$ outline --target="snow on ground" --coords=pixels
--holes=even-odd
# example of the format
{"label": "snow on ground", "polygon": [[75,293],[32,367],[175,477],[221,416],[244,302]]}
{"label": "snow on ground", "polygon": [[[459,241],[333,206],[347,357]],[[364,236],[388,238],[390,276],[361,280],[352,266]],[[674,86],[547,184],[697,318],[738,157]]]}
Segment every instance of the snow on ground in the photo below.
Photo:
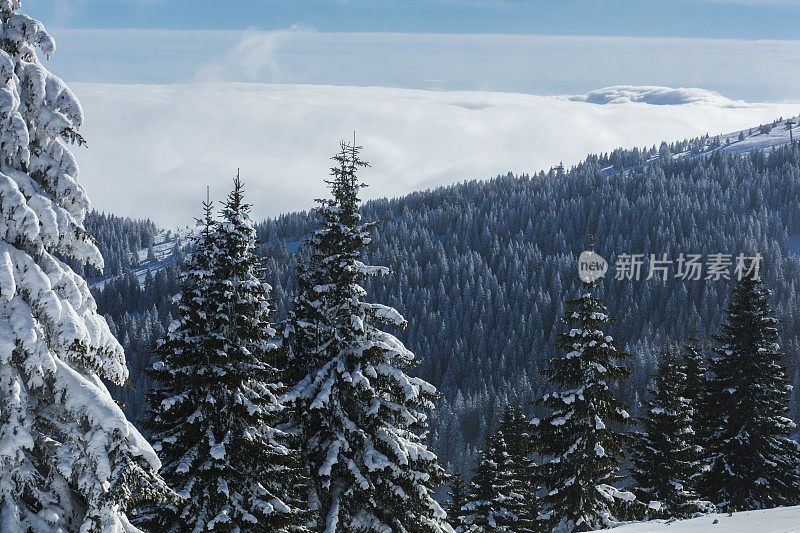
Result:
{"label": "snow on ground", "polygon": [[669,522],[663,520],[626,524],[614,529],[614,533],[800,533],[800,506],[790,507],[733,513],[733,515],[721,514],[706,515],[695,519]]}
{"label": "snow on ground", "polygon": [[[723,149],[736,153],[746,153],[756,149],[768,150],[776,146],[789,143],[790,141],[790,132],[786,119],[772,128],[766,128],[762,133],[757,126],[721,136]],[[794,124],[792,127],[791,136],[792,140],[800,140],[800,128],[797,127],[800,122],[800,118],[796,117],[791,119]],[[741,141],[738,140],[740,132],[745,138]],[[730,139],[730,144],[726,143]]]}
{"label": "snow on ground", "polygon": [[[754,125],[745,129],[713,136],[709,136],[704,139],[704,147],[700,153],[696,154],[689,151],[672,154],[674,159],[707,155],[719,150],[726,151],[744,156],[755,150],[762,150],[767,153],[776,147],[787,144],[792,140],[800,140],[797,136],[800,132],[800,116],[786,118],[780,117],[761,125]],[[630,87],[614,87],[602,91],[611,91],[606,95],[596,97],[603,98],[648,98],[640,92],[628,94]],[[796,236],[790,236],[787,240],[787,246],[791,252],[800,255],[800,240],[794,240]],[[686,95],[677,98],[686,98],[690,100],[699,95],[691,92]],[[611,165],[603,168],[606,173],[616,172]],[[623,171],[627,172],[632,169],[626,167]],[[661,96],[655,95],[656,101]],[[657,154],[650,161],[657,159]],[[665,88],[651,88],[655,89],[667,89]]]}

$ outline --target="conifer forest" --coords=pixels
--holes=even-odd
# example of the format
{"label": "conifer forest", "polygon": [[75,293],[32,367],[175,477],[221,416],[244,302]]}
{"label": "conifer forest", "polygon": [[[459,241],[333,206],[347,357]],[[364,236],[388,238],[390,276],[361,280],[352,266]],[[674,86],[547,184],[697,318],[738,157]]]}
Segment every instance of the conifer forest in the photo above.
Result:
{"label": "conifer forest", "polygon": [[[175,227],[144,216],[127,216],[89,202],[98,185],[84,185],[77,167],[94,142],[83,130],[94,118],[78,99],[87,84],[63,82],[50,56],[83,53],[71,40],[80,30],[63,31],[69,45],[57,53],[54,36],[16,0],[0,0],[0,398],[0,533],[570,533],[620,527],[624,531],[757,531],[762,521],[785,533],[800,525],[800,141],[795,139],[796,120],[780,115],[736,131],[700,132],[679,141],[667,129],[656,144],[599,150],[573,162],[467,180],[465,175],[395,194],[368,188],[391,170],[380,153],[386,146],[348,124],[323,154],[309,141],[307,151],[330,168],[295,186],[306,208],[285,208],[279,190],[263,195],[265,176],[226,156],[225,191],[192,180],[192,221]],[[673,106],[685,89],[622,86],[557,101],[573,106]],[[260,123],[266,152],[279,127]],[[113,190],[116,168],[106,168],[105,186]],[[176,189],[165,185],[151,195],[168,198]],[[100,2],[86,2],[79,9],[101,11]]]}

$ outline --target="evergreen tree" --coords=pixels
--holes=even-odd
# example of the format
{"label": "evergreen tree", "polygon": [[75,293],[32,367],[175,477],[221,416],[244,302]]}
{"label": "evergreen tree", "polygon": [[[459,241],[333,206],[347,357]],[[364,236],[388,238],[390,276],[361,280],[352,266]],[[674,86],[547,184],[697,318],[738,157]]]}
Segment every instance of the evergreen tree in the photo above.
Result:
{"label": "evergreen tree", "polygon": [[778,321],[774,317],[769,302],[770,292],[763,281],[749,276],[733,284],[726,308],[726,319],[716,340],[718,345],[709,364],[710,373],[704,405],[708,427],[707,451],[710,468],[703,482],[704,496],[726,512],[797,504],[800,500],[800,480],[798,473],[800,450],[791,437],[796,425],[786,416],[791,388],[780,362],[782,354],[778,342]]}
{"label": "evergreen tree", "polygon": [[150,411],[146,423],[165,462],[164,476],[186,500],[176,506],[144,509],[141,521],[157,532],[221,531],[232,532],[278,532],[299,530],[303,518],[298,506],[296,490],[300,482],[297,455],[289,446],[289,436],[277,428],[285,418],[279,398],[285,391],[277,365],[282,354],[273,341],[275,331],[269,321],[272,308],[268,300],[270,287],[260,281],[254,250],[255,237],[238,175],[223,210],[221,223],[213,220],[210,203],[205,203],[204,225],[184,275],[184,289],[179,303],[180,318],[157,349],[151,376],[158,384],[149,397]]}
{"label": "evergreen tree", "polygon": [[689,402],[692,433],[687,436],[687,441],[694,445],[700,465],[701,472],[693,473],[690,486],[695,489],[706,466],[705,461],[705,444],[707,420],[704,415],[703,408],[705,397],[707,367],[704,354],[707,349],[706,343],[692,333],[684,344],[680,364],[681,370],[685,376],[682,388],[682,396]]}
{"label": "evergreen tree", "polygon": [[450,523],[458,532],[463,524],[462,518],[464,517],[464,512],[463,508],[468,502],[468,485],[464,479],[459,468],[450,477],[448,494],[449,500],[447,507],[447,513]]}
{"label": "evergreen tree", "polygon": [[618,490],[613,485],[620,479],[619,472],[623,447],[628,439],[622,430],[630,424],[630,417],[623,403],[616,398],[610,389],[629,376],[629,371],[618,363],[630,355],[619,349],[617,343],[599,328],[611,321],[603,302],[592,293],[597,290],[597,282],[583,282],[584,292],[579,298],[566,301],[567,309],[564,321],[571,326],[569,331],[558,336],[558,344],[564,355],[552,357],[543,373],[558,390],[545,395],[537,404],[550,409],[550,414],[534,426],[535,441],[543,460],[537,471],[544,487],[542,520],[550,529],[558,528],[563,531],[586,531],[610,526],[616,521],[615,510],[634,498],[631,493]]}
{"label": "evergreen tree", "polygon": [[112,399],[103,380],[122,386],[128,375],[123,349],[112,335],[105,319],[100,316],[84,279],[63,261],[67,257],[73,264],[101,270],[105,264],[95,242],[82,225],[90,203],[78,180],[78,168],[68,144],[85,144],[78,132],[84,116],[77,98],[61,80],[46,70],[37,57],[37,50],[48,56],[55,52],[55,43],[42,24],[21,13],[18,0],[0,0],[0,73],[4,82],[0,91],[0,237],[0,466],[0,530],[12,532],[138,532],[126,518],[130,507],[141,500],[162,501],[173,496],[157,473],[160,464],[154,452]]}
{"label": "evergreen tree", "polygon": [[469,502],[463,507],[462,530],[471,533],[482,533],[495,530],[498,519],[506,518],[507,511],[498,505],[499,501],[503,496],[499,493],[497,485],[500,471],[506,468],[506,451],[505,442],[495,434],[488,437],[483,449],[482,449],[469,486]]}
{"label": "evergreen tree", "polygon": [[498,522],[500,526],[516,533],[529,533],[537,530],[537,487],[534,482],[535,464],[532,457],[534,452],[530,432],[530,423],[517,404],[507,406],[500,420],[499,429],[506,448],[506,467],[498,474],[498,490],[507,497],[501,504],[508,511],[507,518],[501,518]]}
{"label": "evergreen tree", "polygon": [[505,532],[524,533],[533,532],[538,529],[536,507],[536,487],[533,482],[534,468],[532,457],[533,449],[528,429],[529,423],[519,407],[510,405],[505,408],[496,433],[488,438],[470,486],[470,501],[463,507],[466,512],[463,521],[465,531],[486,532]]}
{"label": "evergreen tree", "polygon": [[632,476],[636,482],[635,493],[643,503],[650,502],[650,515],[683,518],[691,516],[705,509],[691,488],[701,470],[699,451],[694,443],[692,425],[692,408],[688,399],[684,397],[686,378],[681,360],[675,348],[670,346],[661,353],[657,374],[649,390],[650,397],[644,404],[644,416],[642,422],[644,433],[636,443],[632,457]]}
{"label": "evergreen tree", "polygon": [[[361,261],[392,266],[393,276],[366,281],[364,287],[375,301],[390,304],[413,318],[407,329],[395,334],[412,352],[426,355],[413,373],[431,383],[441,392],[427,442],[443,463],[463,466],[475,463],[484,428],[496,426],[500,412],[485,410],[492,397],[501,398],[504,390],[526,401],[545,393],[542,377],[530,370],[542,366],[542,354],[551,355],[563,312],[560,294],[579,294],[573,259],[562,251],[578,246],[586,232],[585,213],[608,231],[598,252],[607,257],[621,249],[662,251],[675,261],[683,251],[708,249],[709,234],[714,236],[714,250],[736,250],[746,241],[750,249],[762,249],[766,262],[774,266],[765,279],[775,293],[775,311],[782,321],[782,346],[786,355],[800,353],[800,306],[797,301],[800,262],[787,252],[784,233],[800,233],[800,158],[789,147],[776,146],[767,153],[755,149],[746,157],[719,149],[712,157],[685,157],[659,162],[653,149],[615,151],[616,155],[590,156],[574,168],[565,169],[565,179],[556,183],[544,174],[533,176],[505,176],[484,182],[471,182],[396,198],[365,201],[362,212],[365,219],[382,221],[379,233]],[[615,337],[630,343],[632,377],[618,393],[633,409],[636,393],[643,397],[653,368],[653,343],[662,338],[687,338],[693,326],[704,331],[722,322],[728,289],[725,283],[687,283],[672,278],[665,283],[612,283],[603,294],[609,309],[620,309],[620,321],[614,325]],[[296,294],[295,265],[306,262],[305,255],[294,253],[299,242],[316,228],[316,214],[301,212],[282,215],[256,224],[278,316],[286,316],[288,296]],[[121,293],[119,279],[108,279],[92,287],[100,313],[113,320],[112,332],[121,340],[127,332],[132,340],[145,345],[152,339],[136,337],[147,296],[140,292],[134,281]],[[135,251],[167,235],[153,228],[140,230],[121,219],[108,223],[121,231],[115,234],[88,214],[85,226],[100,243],[108,276]],[[149,366],[149,351],[134,351],[124,342],[131,378],[139,393],[148,388],[149,379],[137,378],[137,369]],[[158,293],[159,320],[168,327],[177,278],[168,265],[169,289]],[[129,418],[144,410],[143,395],[111,389],[116,398],[130,403]],[[599,181],[603,168],[616,162],[627,170],[625,178]],[[673,153],[700,151],[697,141],[681,141]],[[800,415],[800,394],[796,388],[792,396],[792,419]],[[492,241],[488,246],[480,242],[486,227]],[[669,228],[651,223],[669,216]],[[800,374],[795,367],[794,382],[800,385]],[[742,209],[742,202],[763,208]],[[132,307],[123,308],[123,294]]]}
{"label": "evergreen tree", "polygon": [[706,347],[704,342],[693,333],[689,337],[682,347],[682,356],[677,360],[684,375],[682,388],[683,392],[683,397],[688,400],[693,412],[692,420],[699,417],[698,407],[702,401],[705,394],[707,367],[704,354]]}
{"label": "evergreen tree", "polygon": [[329,532],[440,532],[453,530],[446,521],[446,514],[432,496],[433,488],[444,479],[443,469],[425,443],[428,410],[433,408],[434,387],[422,380],[405,374],[416,358],[396,337],[377,328],[376,323],[402,328],[407,322],[394,308],[362,301],[365,293],[359,282],[368,276],[388,273],[388,268],[365,266],[360,260],[363,248],[370,242],[370,225],[361,224],[358,169],[366,165],[359,158],[360,147],[342,142],[329,183],[333,198],[321,201],[316,211],[323,224],[306,243],[310,257],[308,265],[300,270],[298,305],[293,320],[293,363],[307,372],[288,397],[294,402],[303,438],[303,455],[310,472],[314,494],[320,513],[319,529]]}

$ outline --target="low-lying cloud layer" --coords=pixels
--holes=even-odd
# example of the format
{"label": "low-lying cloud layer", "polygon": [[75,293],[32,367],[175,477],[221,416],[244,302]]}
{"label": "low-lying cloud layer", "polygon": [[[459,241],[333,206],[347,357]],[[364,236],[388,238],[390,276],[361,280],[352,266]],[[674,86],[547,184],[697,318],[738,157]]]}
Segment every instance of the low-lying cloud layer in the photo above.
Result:
{"label": "low-lying cloud layer", "polygon": [[312,207],[314,199],[326,193],[323,182],[339,140],[352,138],[354,130],[371,167],[363,171],[367,197],[391,196],[474,178],[483,179],[507,172],[535,172],[560,163],[572,164],[591,152],[607,151],[619,146],[649,145],[661,141],[736,130],[797,113],[798,105],[697,102],[691,105],[666,106],[637,103],[597,105],[560,98],[507,93],[425,91],[401,89],[256,84],[132,85],[72,84],[83,104],[87,118],[83,132],[90,148],[77,150],[82,181],[98,209],[136,217],[149,217],[166,226],[189,224],[198,214],[208,184],[217,200],[224,197],[237,168],[241,168],[257,218]]}

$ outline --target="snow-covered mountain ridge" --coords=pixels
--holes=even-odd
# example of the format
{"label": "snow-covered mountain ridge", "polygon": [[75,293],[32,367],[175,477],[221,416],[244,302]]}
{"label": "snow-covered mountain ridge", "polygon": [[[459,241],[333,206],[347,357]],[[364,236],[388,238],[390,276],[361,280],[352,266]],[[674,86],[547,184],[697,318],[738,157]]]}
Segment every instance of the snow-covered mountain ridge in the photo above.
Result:
{"label": "snow-covered mountain ridge", "polygon": [[[743,155],[758,149],[768,152],[778,146],[790,143],[789,121],[793,122],[791,138],[800,134],[800,116],[792,119],[779,119],[770,124],[764,124],[747,129],[719,135],[701,137],[696,140],[703,143],[700,152],[682,152],[671,155],[675,158],[688,157],[697,157],[710,154],[717,150],[722,150]],[[150,254],[150,249],[140,249],[135,260],[136,267],[132,269],[142,286],[148,271],[153,274],[171,263],[175,245],[185,246],[189,241],[194,228],[185,227],[174,230],[160,230],[152,247],[153,255]],[[102,288],[111,277],[106,276],[88,280],[90,287]],[[292,254],[296,251],[300,243],[298,240],[285,243]],[[605,167],[605,172],[613,172],[612,167]],[[588,95],[584,95],[589,102]],[[796,253],[800,254],[800,247]]]}
{"label": "snow-covered mountain ridge", "polygon": [[[782,117],[770,123],[715,136],[706,135],[695,139],[690,142],[691,149],[671,154],[672,158],[697,157],[709,155],[718,150],[725,151],[744,156],[756,150],[761,150],[766,154],[777,147],[789,144],[800,132],[800,117],[793,117],[786,120]],[[603,169],[607,174],[617,171],[611,165]],[[646,164],[658,159],[661,155],[656,155],[645,163]],[[627,172],[631,168],[622,169]]]}

